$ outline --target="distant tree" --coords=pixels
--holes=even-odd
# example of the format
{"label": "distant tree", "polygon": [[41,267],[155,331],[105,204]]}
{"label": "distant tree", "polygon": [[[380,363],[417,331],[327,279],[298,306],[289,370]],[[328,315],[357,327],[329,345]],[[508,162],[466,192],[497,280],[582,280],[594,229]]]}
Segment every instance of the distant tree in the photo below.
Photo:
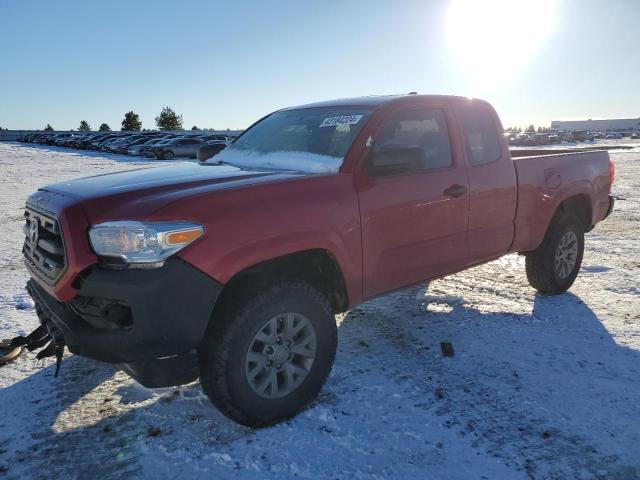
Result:
{"label": "distant tree", "polygon": [[47,131],[54,131],[54,128],[49,124],[48,123],[44,130]]}
{"label": "distant tree", "polygon": [[177,115],[172,109],[168,107],[164,107],[159,115],[155,119],[157,127],[161,130],[182,130],[182,115]]}
{"label": "distant tree", "polygon": [[530,124],[525,131],[527,133],[535,133],[535,128],[533,124]]}
{"label": "distant tree", "polygon": [[81,120],[78,130],[81,131],[90,131],[91,129],[89,123],[85,120]]}
{"label": "distant tree", "polygon": [[198,127],[194,125],[191,129],[192,131],[199,130],[199,129]]}
{"label": "distant tree", "polygon": [[105,123],[102,123],[99,128],[99,131],[111,131],[111,129],[109,125]]}
{"label": "distant tree", "polygon": [[122,126],[121,131],[141,131],[142,123],[139,118],[139,115],[132,111],[128,111],[125,115],[123,120],[121,124]]}

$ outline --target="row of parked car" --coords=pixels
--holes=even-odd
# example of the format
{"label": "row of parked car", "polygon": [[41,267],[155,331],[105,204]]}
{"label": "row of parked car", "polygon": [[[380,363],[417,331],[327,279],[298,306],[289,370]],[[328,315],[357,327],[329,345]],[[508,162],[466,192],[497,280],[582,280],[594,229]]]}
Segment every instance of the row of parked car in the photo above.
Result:
{"label": "row of parked car", "polygon": [[639,133],[603,132],[591,132],[583,130],[577,130],[572,132],[554,131],[546,133],[525,133],[517,134],[509,132],[505,134],[510,145],[519,146],[534,146],[555,144],[565,142],[581,142],[605,139],[609,140],[614,139],[621,139],[627,136],[632,139],[640,139]]}
{"label": "row of parked car", "polygon": [[158,131],[145,131],[143,132],[108,132],[86,133],[82,132],[66,133],[32,133],[17,139],[22,142],[34,143],[80,149],[132,155],[168,160],[175,158],[197,158],[202,161],[210,158],[221,151],[235,138],[228,135],[203,132],[170,133]]}

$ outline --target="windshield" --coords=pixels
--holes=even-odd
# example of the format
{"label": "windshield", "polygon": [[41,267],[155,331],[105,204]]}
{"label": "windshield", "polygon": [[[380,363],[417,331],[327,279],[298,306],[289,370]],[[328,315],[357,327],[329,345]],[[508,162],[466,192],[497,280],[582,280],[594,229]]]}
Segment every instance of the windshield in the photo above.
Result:
{"label": "windshield", "polygon": [[319,173],[337,172],[342,164],[345,155],[360,130],[372,112],[371,108],[355,107],[322,107],[280,111],[273,114],[256,124],[214,158],[209,163],[225,162],[244,168],[258,168],[292,170]]}

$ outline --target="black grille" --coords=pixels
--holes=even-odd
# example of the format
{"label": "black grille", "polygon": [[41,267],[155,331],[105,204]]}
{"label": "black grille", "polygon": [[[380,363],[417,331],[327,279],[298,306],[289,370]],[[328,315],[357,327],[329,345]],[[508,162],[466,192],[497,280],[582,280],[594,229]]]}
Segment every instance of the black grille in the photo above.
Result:
{"label": "black grille", "polygon": [[62,275],[66,266],[66,259],[62,235],[58,221],[51,216],[29,207],[25,211],[25,224],[23,228],[25,239],[23,250],[27,263],[46,281],[53,283]]}

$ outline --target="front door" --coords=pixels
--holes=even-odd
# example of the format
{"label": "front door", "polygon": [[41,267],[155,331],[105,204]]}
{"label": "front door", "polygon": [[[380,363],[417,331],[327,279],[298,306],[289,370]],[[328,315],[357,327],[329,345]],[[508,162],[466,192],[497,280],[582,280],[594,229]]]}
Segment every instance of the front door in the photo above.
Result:
{"label": "front door", "polygon": [[450,138],[454,138],[451,116],[444,104],[425,101],[423,104],[401,109],[389,114],[372,136],[374,144],[366,162],[375,161],[375,152],[388,150],[401,152],[403,147],[422,150],[422,161],[407,171],[377,174],[370,172],[366,165],[361,166],[357,179],[362,225],[363,260],[363,287],[365,297],[370,297],[461,269],[467,263],[468,253],[466,233],[468,216],[468,180],[460,145],[450,143]]}

